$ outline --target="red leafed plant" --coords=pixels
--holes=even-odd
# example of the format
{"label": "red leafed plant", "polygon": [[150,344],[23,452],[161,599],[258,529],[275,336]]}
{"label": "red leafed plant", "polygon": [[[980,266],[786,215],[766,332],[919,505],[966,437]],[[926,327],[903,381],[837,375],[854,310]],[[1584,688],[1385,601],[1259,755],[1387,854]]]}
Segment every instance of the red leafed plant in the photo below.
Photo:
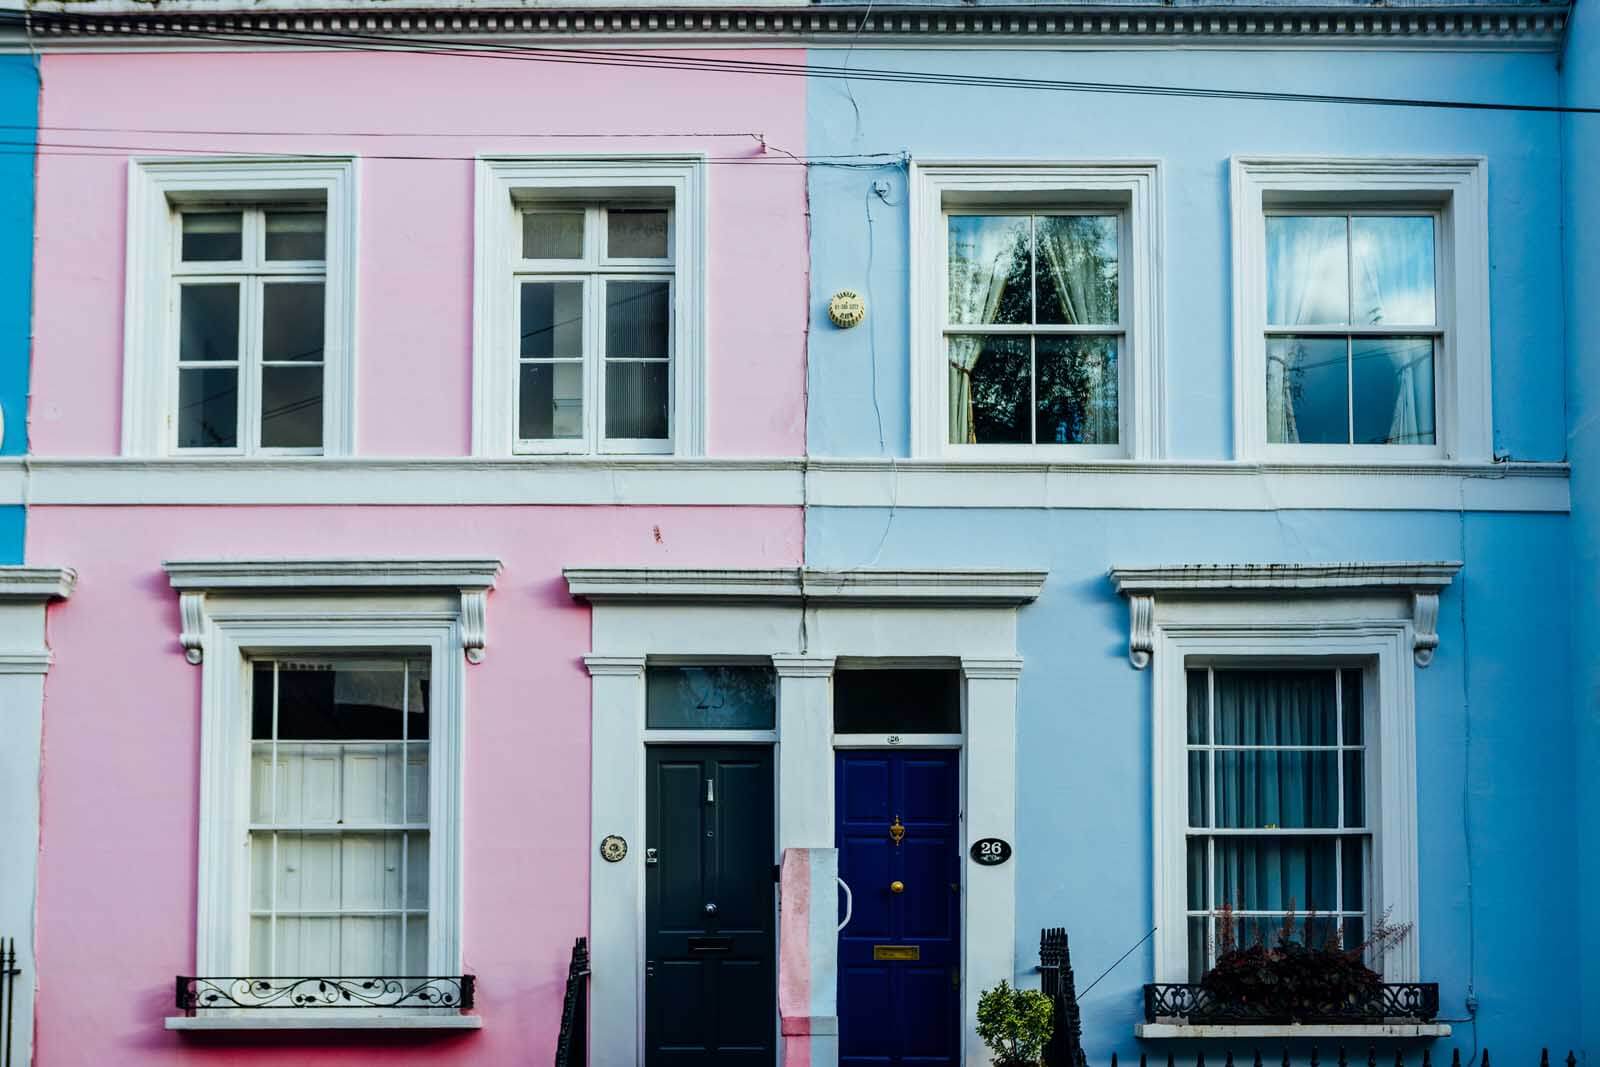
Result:
{"label": "red leafed plant", "polygon": [[[1252,944],[1242,944],[1232,907],[1224,904],[1217,916],[1216,962],[1199,983],[1210,1001],[1202,1014],[1211,1019],[1300,1022],[1335,1019],[1339,1020],[1382,1017],[1382,977],[1365,963],[1367,958],[1380,959],[1384,950],[1402,940],[1409,932],[1409,925],[1390,925],[1387,912],[1366,940],[1355,946],[1344,947],[1337,932],[1339,923],[1330,924],[1333,931],[1319,947],[1296,938],[1296,917],[1292,905],[1270,945],[1258,931]],[[1316,915],[1306,917],[1305,930],[1315,930]]]}

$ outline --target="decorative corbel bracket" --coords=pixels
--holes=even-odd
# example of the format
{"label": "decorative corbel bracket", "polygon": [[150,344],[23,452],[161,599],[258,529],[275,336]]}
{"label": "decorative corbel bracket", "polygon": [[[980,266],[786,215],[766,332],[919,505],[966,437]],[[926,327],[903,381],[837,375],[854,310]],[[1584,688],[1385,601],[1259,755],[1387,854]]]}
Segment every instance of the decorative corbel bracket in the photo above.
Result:
{"label": "decorative corbel bracket", "polygon": [[470,664],[481,664],[485,657],[487,608],[487,588],[475,589],[462,589],[461,594],[461,605],[460,628],[465,657]]}
{"label": "decorative corbel bracket", "polygon": [[1329,606],[1341,618],[1362,617],[1393,618],[1399,597],[1410,610],[1413,651],[1417,667],[1430,666],[1439,643],[1438,625],[1440,592],[1451,583],[1462,564],[1454,561],[1434,562],[1180,565],[1139,568],[1115,567],[1109,572],[1115,590],[1128,598],[1130,621],[1128,655],[1134,669],[1144,669],[1150,665],[1156,645],[1156,600],[1165,598],[1181,605],[1218,599],[1315,599]]}
{"label": "decorative corbel bracket", "polygon": [[179,641],[184,650],[186,660],[194,666],[203,663],[204,649],[205,595],[204,591],[182,591],[179,602],[181,625]]}

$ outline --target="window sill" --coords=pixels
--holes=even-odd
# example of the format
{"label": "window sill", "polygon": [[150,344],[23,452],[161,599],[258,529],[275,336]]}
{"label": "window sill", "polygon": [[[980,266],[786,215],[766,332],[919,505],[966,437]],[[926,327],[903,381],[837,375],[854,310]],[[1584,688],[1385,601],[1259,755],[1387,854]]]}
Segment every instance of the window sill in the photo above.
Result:
{"label": "window sill", "polygon": [[253,1011],[246,1013],[166,1017],[166,1030],[186,1031],[356,1030],[477,1030],[483,1028],[483,1019],[480,1015],[440,1014],[347,1015],[318,1010],[280,1012]]}
{"label": "window sill", "polygon": [[1289,1024],[1224,1024],[1142,1023],[1135,1026],[1135,1036],[1143,1039],[1260,1038],[1283,1039],[1310,1038],[1321,1039],[1334,1038],[1367,1039],[1419,1038],[1428,1039],[1449,1037],[1452,1032],[1451,1026],[1443,1023]]}

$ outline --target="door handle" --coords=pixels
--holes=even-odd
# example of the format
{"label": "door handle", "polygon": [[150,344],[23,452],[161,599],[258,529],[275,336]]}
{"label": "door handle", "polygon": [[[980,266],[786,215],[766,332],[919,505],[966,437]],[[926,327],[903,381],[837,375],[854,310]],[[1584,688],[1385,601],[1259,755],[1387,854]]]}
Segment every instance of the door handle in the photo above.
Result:
{"label": "door handle", "polygon": [[890,888],[891,893],[898,894],[903,893],[905,888],[903,881],[895,880],[890,883],[889,890]]}
{"label": "door handle", "polygon": [[714,902],[707,902],[704,906],[704,912],[708,915],[715,915],[718,911],[718,905]]}
{"label": "door handle", "polygon": [[840,931],[850,922],[853,915],[853,894],[849,886],[843,879],[836,876],[836,881],[846,896],[846,911],[844,919],[838,925],[835,932]]}

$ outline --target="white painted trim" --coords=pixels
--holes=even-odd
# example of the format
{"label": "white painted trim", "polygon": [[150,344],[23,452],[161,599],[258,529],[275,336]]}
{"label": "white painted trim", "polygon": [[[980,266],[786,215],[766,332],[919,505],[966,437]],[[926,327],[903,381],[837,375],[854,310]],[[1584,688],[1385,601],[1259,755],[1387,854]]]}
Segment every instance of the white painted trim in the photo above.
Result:
{"label": "white painted trim", "polygon": [[960,748],[963,744],[963,734],[875,733],[834,733],[831,746],[835,749],[876,749],[899,748],[913,749]]}
{"label": "white painted trim", "polygon": [[1314,510],[1487,511],[1567,513],[1570,509],[1569,472],[1565,463],[1448,464],[1366,467],[1343,464],[1306,465],[1186,462],[991,463],[900,460],[524,457],[512,459],[147,459],[0,457],[0,504],[144,506],[177,505],[663,505],[912,508],[998,508],[1239,511]]}
{"label": "white painted trim", "polygon": [[1481,157],[1298,157],[1234,156],[1231,161],[1231,191],[1234,351],[1234,455],[1241,460],[1271,459],[1283,463],[1336,461],[1342,455],[1355,464],[1415,463],[1428,448],[1369,446],[1287,446],[1267,444],[1265,402],[1265,326],[1266,304],[1264,200],[1300,205],[1333,205],[1345,210],[1368,204],[1392,205],[1396,201],[1438,209],[1440,224],[1435,255],[1442,339],[1436,372],[1437,456],[1447,461],[1490,462],[1493,458],[1487,216],[1487,161]]}
{"label": "white painted trim", "polygon": [[[673,196],[674,332],[672,358],[671,454],[687,458],[705,454],[708,402],[706,303],[708,209],[707,168],[704,155],[658,155],[478,157],[475,174],[472,452],[477,457],[511,457],[517,443],[513,401],[517,385],[516,336],[517,310],[510,281],[520,238],[516,201],[531,195],[566,195],[595,199],[618,189],[665,190]],[[593,433],[588,443],[577,442],[577,451],[599,451],[603,443]]]}
{"label": "white painted trim", "polygon": [[1339,1039],[1352,1040],[1450,1037],[1452,1033],[1451,1025],[1441,1023],[1373,1024],[1206,1025],[1142,1023],[1134,1025],[1135,1037],[1146,1039],[1268,1039],[1290,1041],[1301,1039]]}
{"label": "white painted trim", "polygon": [[[564,568],[570,595],[595,603],[611,601],[784,601],[844,604],[913,604],[1020,605],[1035,600],[1041,592],[1046,572],[995,569],[834,571],[818,569],[680,569],[633,567],[589,568]],[[787,658],[778,664],[780,673],[799,674]]]}
{"label": "white painted trim", "polygon": [[[130,158],[128,176],[121,450],[125,457],[159,457],[174,453],[171,417],[176,396],[176,361],[171,350],[171,316],[167,313],[172,275],[173,206],[224,198],[265,201],[314,194],[326,201],[324,400],[323,455],[344,456],[355,452],[358,209],[359,187],[356,158],[330,156],[307,158],[240,156],[181,157]],[[255,446],[240,436],[240,448],[249,451]]]}
{"label": "white painted trim", "polygon": [[1344,597],[1397,600],[1409,606],[1414,659],[1419,667],[1429,666],[1438,645],[1437,625],[1439,593],[1450,584],[1463,564],[1458,561],[1404,562],[1305,564],[1221,564],[1175,565],[1139,568],[1113,567],[1109,573],[1115,590],[1129,598],[1129,660],[1137,670],[1148,665],[1153,652],[1159,611],[1158,602],[1168,598],[1254,595],[1303,596],[1334,592]]}
{"label": "white painted trim", "polygon": [[[1071,463],[1076,455],[1085,459],[1103,458],[1106,452],[1146,461],[1164,455],[1165,427],[1163,341],[1163,258],[1164,222],[1160,161],[932,160],[912,163],[909,182],[910,356],[911,455],[922,459],[968,457],[1003,463],[1003,458]],[[1110,449],[1094,446],[990,446],[949,444],[948,385],[941,318],[946,287],[944,203],[949,196],[1003,205],[1022,194],[1058,194],[1060,206],[1112,202],[1123,212],[1122,288],[1124,341],[1119,360],[1121,375],[1120,445]]]}
{"label": "white painted trim", "polygon": [[[755,47],[836,46],[861,38],[876,47],[981,47],[1077,49],[1117,46],[1254,49],[1558,51],[1569,9],[1520,1],[1432,3],[1376,11],[1348,0],[1309,5],[1285,4],[1282,11],[1217,3],[1186,10],[1134,10],[1111,3],[1064,2],[1057,8],[1000,8],[874,11],[845,5],[815,6],[789,0],[758,6],[727,6],[720,0],[691,0],[666,8],[636,0],[613,0],[576,10],[555,0],[513,0],[474,18],[451,17],[460,0],[411,0],[403,6],[328,12],[324,0],[262,0],[259,7],[234,0],[166,0],[153,16],[142,0],[40,0],[33,24],[41,49],[114,48],[218,49],[217,43],[184,43],[184,35],[197,32],[192,19],[171,19],[171,13],[228,13],[227,29],[276,33],[304,25],[284,16],[315,8],[319,30],[385,35],[401,41],[412,35],[468,40],[490,34],[502,43],[572,46],[591,42]],[[245,41],[240,46],[254,49],[293,47],[267,41]],[[27,46],[20,29],[6,35],[18,51]]]}
{"label": "white painted trim", "polygon": [[78,575],[73,568],[26,566],[0,566],[0,603],[11,601],[43,601],[68,598],[74,590]]}
{"label": "white painted trim", "polygon": [[[1251,584],[1218,588],[1188,568],[1176,568],[1174,595],[1156,595],[1148,585],[1132,588],[1161,569],[1114,569],[1113,582],[1128,574],[1130,604],[1146,606],[1142,621],[1136,611],[1130,649],[1136,668],[1154,660],[1151,713],[1155,980],[1159,982],[1187,982],[1185,829],[1188,819],[1185,672],[1190,656],[1213,662],[1264,660],[1333,661],[1364,666],[1379,727],[1369,732],[1369,767],[1378,781],[1379,815],[1374,834],[1373,915],[1389,912],[1391,923],[1411,925],[1411,934],[1385,955],[1382,966],[1386,981],[1418,981],[1419,959],[1414,667],[1410,661],[1419,651],[1411,589],[1386,585],[1294,585],[1290,566],[1281,585],[1268,584],[1263,568],[1242,568]],[[1453,564],[1397,565],[1433,582],[1454,571]]]}
{"label": "white painted trim", "polygon": [[476,1030],[484,1027],[483,1017],[476,1015],[395,1015],[372,1013],[363,1016],[337,1015],[329,1009],[305,1010],[298,1014],[259,1009],[244,1014],[220,1016],[171,1016],[164,1020],[165,1029],[181,1031],[276,1031],[299,1030]]}
{"label": "white painted trim", "polygon": [[[1016,975],[1015,865],[971,871],[965,856],[972,842],[985,835],[1014,838],[1016,695],[1022,662],[1016,655],[1016,609],[1023,601],[1015,590],[997,598],[987,588],[970,586],[973,571],[948,572],[952,595],[933,596],[916,587],[892,598],[812,597],[801,599],[795,571],[722,572],[709,582],[706,572],[659,572],[662,581],[630,569],[611,572],[585,570],[583,587],[609,574],[618,578],[606,594],[576,594],[590,600],[593,653],[585,658],[592,676],[591,838],[617,833],[641,845],[645,834],[643,782],[646,661],[771,659],[779,675],[777,738],[777,842],[782,847],[832,847],[834,750],[853,738],[832,733],[830,673],[838,661],[962,666],[965,711],[963,735],[954,739],[963,761],[963,983],[965,1062],[973,1067],[988,1063],[987,1053],[973,1035],[976,1001],[980,989]],[[644,889],[642,849],[634,849],[618,864],[590,855],[591,1019],[606,1021],[590,1029],[594,1063],[639,1063],[642,1043]],[[853,572],[869,588],[900,589],[907,572]],[[803,632],[828,647],[799,647]],[[918,572],[921,583],[931,584],[938,572]],[[713,743],[722,732],[706,732],[704,742]]]}
{"label": "white painted trim", "polygon": [[[298,596],[274,586],[269,591],[226,589],[208,594],[202,629],[206,651],[201,684],[201,769],[196,974],[248,975],[248,835],[250,735],[248,655],[255,650],[335,653],[345,648],[409,650],[425,649],[430,657],[434,725],[431,731],[429,914],[428,975],[461,974],[462,777],[464,773],[466,684],[458,600],[448,594],[361,592],[331,602],[324,591],[310,590]],[[249,1011],[247,1018],[268,1018],[270,1010]],[[299,1018],[292,1008],[284,1010],[282,1018]],[[418,1017],[429,1018],[431,1009],[419,1009]]]}

